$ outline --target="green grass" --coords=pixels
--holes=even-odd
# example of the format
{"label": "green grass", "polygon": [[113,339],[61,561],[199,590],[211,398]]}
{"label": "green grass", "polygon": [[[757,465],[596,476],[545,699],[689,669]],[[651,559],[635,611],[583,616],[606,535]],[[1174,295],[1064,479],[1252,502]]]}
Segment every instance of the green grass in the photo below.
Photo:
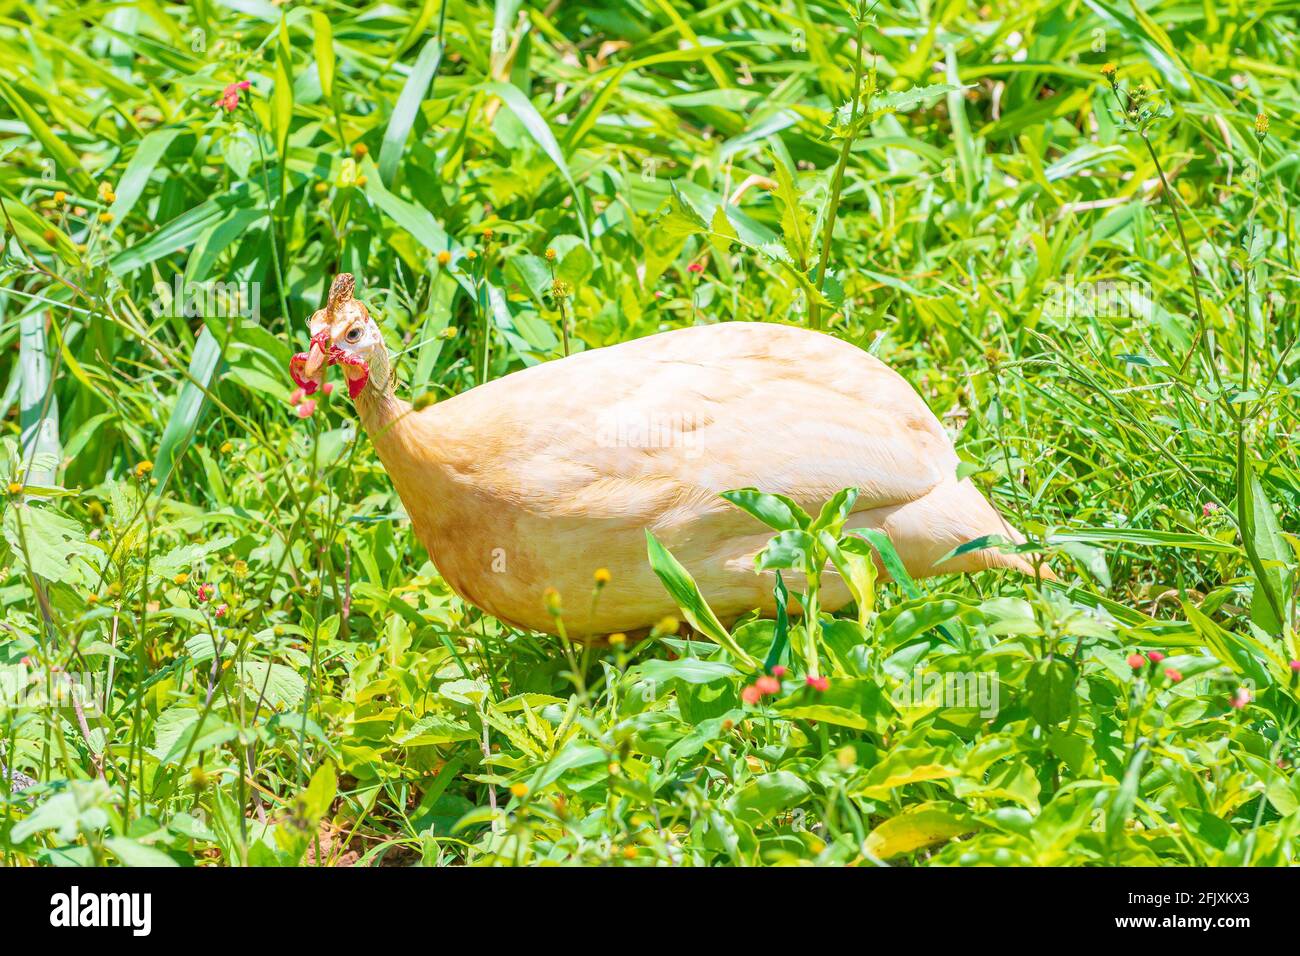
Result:
{"label": "green grass", "polygon": [[[5,500],[1,580],[0,855],[6,864],[538,863],[1291,864],[1300,846],[1296,579],[1300,478],[1297,450],[1297,21],[1293,6],[1033,0],[1014,5],[882,4],[858,24],[848,3],[796,2],[330,5],[239,3],[0,4],[0,194],[7,228],[0,277]],[[730,651],[684,628],[630,648],[584,649],[504,626],[450,595],[423,551],[347,401],[296,418],[286,369],[333,275],[351,270],[389,337],[404,395],[436,400],[534,363],[699,321],[786,321],[817,326],[873,352],[903,373],[956,436],[964,469],[1054,563],[1059,587],[1004,574],[862,586],[859,604],[816,625],[743,621]],[[175,281],[252,287],[257,315],[190,314],[168,307]],[[997,706],[910,706],[905,689],[917,679],[997,690]],[[748,659],[773,661],[788,641],[784,685],[754,703]],[[688,606],[697,600],[661,552],[656,565]],[[233,112],[214,106],[228,84],[246,80]],[[1134,672],[1134,650],[1168,656]],[[74,673],[87,696],[58,694]]]}

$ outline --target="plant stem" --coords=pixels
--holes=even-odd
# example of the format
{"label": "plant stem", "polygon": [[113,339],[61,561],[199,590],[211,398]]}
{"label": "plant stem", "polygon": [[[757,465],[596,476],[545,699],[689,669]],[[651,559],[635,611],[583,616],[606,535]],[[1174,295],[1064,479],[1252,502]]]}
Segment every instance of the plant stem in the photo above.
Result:
{"label": "plant stem", "polygon": [[[850,123],[846,134],[843,139],[832,181],[832,190],[824,221],[821,245],[814,284],[819,293],[823,289],[831,248],[832,235],[842,192],[844,173],[856,135],[863,75],[863,53],[862,40],[866,22],[861,10],[856,18],[854,83]],[[820,303],[813,299],[809,304],[809,315],[811,328],[821,329],[821,316]]]}

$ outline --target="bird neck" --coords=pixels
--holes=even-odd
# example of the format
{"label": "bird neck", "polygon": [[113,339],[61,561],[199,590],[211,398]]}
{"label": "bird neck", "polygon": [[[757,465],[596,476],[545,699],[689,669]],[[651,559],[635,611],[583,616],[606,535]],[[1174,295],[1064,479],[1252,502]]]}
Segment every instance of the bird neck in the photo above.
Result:
{"label": "bird neck", "polygon": [[363,426],[378,447],[394,429],[400,428],[402,419],[411,412],[411,406],[396,396],[392,370],[386,350],[380,347],[372,355],[369,362],[369,376],[365,386],[355,399],[355,404]]}

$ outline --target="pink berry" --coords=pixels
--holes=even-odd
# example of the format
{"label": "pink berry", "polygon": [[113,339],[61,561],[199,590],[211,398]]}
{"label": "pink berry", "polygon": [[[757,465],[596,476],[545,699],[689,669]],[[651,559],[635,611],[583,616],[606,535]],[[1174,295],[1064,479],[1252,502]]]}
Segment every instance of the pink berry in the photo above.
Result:
{"label": "pink berry", "polygon": [[1152,651],[1147,654],[1148,658],[1152,663],[1157,664],[1165,659],[1166,655],[1158,651]]}
{"label": "pink berry", "polygon": [[1145,666],[1147,662],[1146,658],[1141,653],[1131,653],[1126,659],[1127,663],[1134,671],[1139,670]]}
{"label": "pink berry", "polygon": [[829,679],[824,676],[818,677],[808,676],[806,679],[807,686],[819,692],[825,692],[829,687]]}

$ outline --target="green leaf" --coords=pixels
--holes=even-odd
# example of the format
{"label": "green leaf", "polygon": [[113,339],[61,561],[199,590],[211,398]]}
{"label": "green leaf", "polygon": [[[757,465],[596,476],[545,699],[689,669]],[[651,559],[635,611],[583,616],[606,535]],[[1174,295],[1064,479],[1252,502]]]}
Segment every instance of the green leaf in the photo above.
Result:
{"label": "green leaf", "polygon": [[753,487],[722,492],[720,496],[777,531],[809,528],[811,517],[790,498],[780,495],[763,493]]}
{"label": "green leaf", "polygon": [[41,145],[44,150],[64,172],[73,186],[87,196],[93,195],[96,190],[94,181],[83,169],[76,155],[53,131],[30,105],[26,96],[8,82],[0,78],[0,97],[4,98],[19,120],[31,133]]}
{"label": "green leaf", "polygon": [[120,223],[130,214],[147,185],[150,178],[158,163],[174,141],[184,130],[178,128],[159,128],[151,131],[144,136],[115,187],[116,198],[109,210],[114,222]]}
{"label": "green leaf", "polygon": [[1068,718],[1072,713],[1076,703],[1074,669],[1067,661],[1057,658],[1050,660],[1041,660],[1033,663],[1025,679],[1026,703],[1031,715],[1041,727],[1050,728]]}
{"label": "green leaf", "polygon": [[22,453],[25,470],[20,476],[22,483],[43,486],[56,486],[58,463],[61,457],[58,402],[54,392],[53,370],[47,354],[44,312],[32,310],[21,315],[18,363],[21,371],[20,406],[20,421],[22,432]]}
{"label": "green leaf", "polygon": [[104,845],[127,867],[175,867],[179,865],[169,855],[155,848],[126,837],[109,837],[104,840]]}
{"label": "green leaf", "polygon": [[811,796],[811,789],[799,776],[787,771],[777,771],[759,776],[737,791],[730,802],[733,812],[749,815],[765,821],[798,805]]}
{"label": "green leaf", "polygon": [[911,600],[921,597],[921,591],[903,565],[902,561],[887,534],[879,529],[863,528],[856,528],[849,531],[850,535],[862,538],[869,542],[879,555],[886,571]]}
{"label": "green leaf", "polygon": [[800,269],[806,269],[811,253],[811,240],[812,227],[809,214],[801,205],[801,199],[790,171],[777,153],[772,150],[771,155],[776,173],[777,187],[775,194],[781,206],[780,222],[786,248],[794,258]]}
{"label": "green leaf", "polygon": [[751,671],[758,663],[737,644],[720,622],[699,591],[694,579],[669,551],[668,551],[647,528],[646,535],[649,560],[653,570],[690,624],[698,631],[728,650],[734,658]]}
{"label": "green leaf", "polygon": [[814,542],[813,537],[807,532],[800,530],[790,530],[781,532],[772,538],[768,543],[755,557],[755,570],[788,569],[807,572]]}
{"label": "green leaf", "polygon": [[482,89],[500,98],[506,107],[512,112],[555,165],[569,186],[574,198],[576,216],[585,241],[590,241],[585,220],[580,211],[581,207],[576,184],[569,169],[564,153],[547,123],[529,100],[517,87],[498,82],[490,82],[482,85]]}
{"label": "green leaf", "polygon": [[246,661],[239,666],[239,673],[246,690],[253,699],[264,693],[266,702],[274,709],[290,709],[300,703],[306,691],[306,682],[295,669],[282,664],[259,661]]}
{"label": "green leaf", "polygon": [[443,46],[437,38],[431,38],[425,43],[405,83],[390,117],[382,142],[378,164],[379,175],[386,185],[391,185],[400,159],[421,104],[435,77],[442,58]]}
{"label": "green leaf", "polygon": [[153,475],[157,480],[160,494],[176,463],[184,453],[194,433],[206,404],[206,390],[210,390],[221,361],[222,349],[206,326],[196,341],[189,367],[190,379],[183,384],[161,439],[154,463]]}
{"label": "green leaf", "polygon": [[72,519],[61,514],[49,506],[11,502],[5,512],[3,522],[4,538],[16,557],[29,571],[46,580],[74,584],[84,584],[97,572],[102,554],[96,546],[88,541],[84,530]]}
{"label": "green leaf", "polygon": [[333,762],[327,758],[313,775],[306,789],[302,795],[303,806],[309,819],[316,822],[323,818],[329,811],[337,792],[337,776]]}
{"label": "green leaf", "polygon": [[332,101],[335,70],[335,59],[331,21],[322,11],[311,11],[311,18],[314,53],[322,95],[326,101]]}
{"label": "green leaf", "polygon": [[294,71],[292,61],[292,50],[286,21],[282,15],[279,26],[278,39],[275,48],[275,74],[271,104],[271,126],[276,146],[276,152],[282,164],[287,160],[287,148],[293,113],[293,85]]}

